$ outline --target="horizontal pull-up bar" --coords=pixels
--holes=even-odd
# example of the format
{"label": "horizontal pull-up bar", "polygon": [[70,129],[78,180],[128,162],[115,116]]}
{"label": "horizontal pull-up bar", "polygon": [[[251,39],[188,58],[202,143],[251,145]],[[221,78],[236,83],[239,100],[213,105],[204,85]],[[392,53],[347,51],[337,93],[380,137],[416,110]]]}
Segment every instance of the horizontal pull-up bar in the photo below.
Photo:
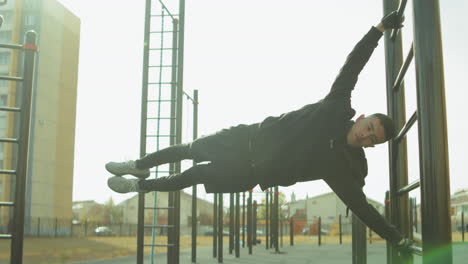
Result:
{"label": "horizontal pull-up bar", "polygon": [[6,48],[10,49],[21,50],[23,49],[23,45],[17,44],[0,44],[0,48]]}
{"label": "horizontal pull-up bar", "polygon": [[406,135],[410,128],[413,126],[417,119],[417,111],[415,111],[411,117],[401,130],[398,135],[394,140],[394,142],[398,144]]}
{"label": "horizontal pull-up bar", "polygon": [[417,180],[412,183],[399,189],[397,192],[398,195],[402,195],[407,193],[419,187],[420,187],[420,182],[421,181]]}
{"label": "horizontal pull-up bar", "polygon": [[[408,0],[402,0],[400,3],[398,10],[398,16],[402,16],[404,13],[407,1]],[[399,30],[400,29],[393,29],[391,35],[391,40],[393,40],[395,39],[397,34]]]}
{"label": "horizontal pull-up bar", "polygon": [[413,48],[413,44],[412,42],[410,49],[403,65],[400,69],[400,70],[393,86],[393,90],[396,91],[398,90],[402,83],[410,64],[411,64],[412,60],[414,56]]}

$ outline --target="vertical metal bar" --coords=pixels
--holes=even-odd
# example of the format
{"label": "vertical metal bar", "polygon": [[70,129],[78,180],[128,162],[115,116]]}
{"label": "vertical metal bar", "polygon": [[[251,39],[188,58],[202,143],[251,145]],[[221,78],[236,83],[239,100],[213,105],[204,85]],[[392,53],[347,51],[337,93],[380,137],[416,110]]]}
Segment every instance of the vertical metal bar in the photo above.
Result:
{"label": "vertical metal bar", "polygon": [[223,237],[224,233],[223,228],[223,193],[219,193],[218,196],[218,235],[218,255],[217,253],[218,259],[218,263],[222,263],[223,261]]}
{"label": "vertical metal bar", "polygon": [[410,202],[409,209],[410,209],[409,216],[409,237],[412,241],[413,240],[414,226],[414,217],[413,219],[414,213],[414,209],[415,211],[414,204],[414,198],[410,198]]}
{"label": "vertical metal bar", "polygon": [[38,221],[37,232],[37,237],[40,237],[40,217],[38,217]]}
{"label": "vertical metal bar", "polygon": [[216,193],[214,193],[214,197],[213,214],[213,234],[212,232],[213,240],[213,258],[216,258],[217,256],[217,241],[218,223],[218,194]]}
{"label": "vertical metal bar", "polygon": [[339,218],[339,236],[340,246],[342,243],[342,216],[340,213]]}
{"label": "vertical metal bar", "polygon": [[415,232],[418,232],[419,228],[418,230],[418,212],[416,202],[416,197],[413,201],[414,205],[413,203],[414,209],[414,216],[415,228]]}
{"label": "vertical metal bar", "polygon": [[[147,123],[146,124],[147,116],[147,109],[148,87],[148,76],[149,58],[150,38],[151,16],[151,0],[145,0],[145,13],[144,32],[143,55],[142,85],[141,107],[140,134],[140,157],[146,156],[146,145]],[[137,249],[136,260],[137,264],[143,264],[144,248],[144,215],[145,197],[144,193],[138,193],[138,218],[137,241]]]}
{"label": "vertical metal bar", "polygon": [[[180,144],[182,141],[182,117],[183,107],[182,105],[183,101],[184,67],[184,46],[185,40],[184,36],[185,30],[185,0],[179,0],[179,16],[178,41],[178,45],[177,54],[178,52],[177,63],[178,68],[177,71],[177,123],[176,144]],[[173,260],[172,264],[179,264],[180,240],[180,191],[177,191],[173,194],[175,195],[174,200],[175,200],[174,211],[174,245]],[[180,173],[181,166],[180,161],[176,166],[176,173]]]}
{"label": "vertical metal bar", "polygon": [[[192,234],[191,232],[192,238],[192,250],[191,255],[192,263],[196,263],[197,253],[197,230],[198,226],[197,207],[197,184],[192,187]],[[195,140],[198,136],[198,90],[194,90],[193,93],[193,139]],[[193,162],[194,167],[196,164],[196,162]]]}
{"label": "vertical metal bar", "polygon": [[240,212],[240,193],[236,193],[235,196],[236,202],[235,200],[236,205],[235,216],[235,254],[236,258],[239,258],[240,256]]}
{"label": "vertical metal bar", "polygon": [[274,226],[275,246],[275,251],[278,252],[279,252],[279,225],[278,227],[279,221],[279,187],[277,186],[275,187],[274,188],[275,191],[274,196]]}
{"label": "vertical metal bar", "polygon": [[352,215],[352,238],[353,264],[366,264],[367,262],[367,255],[366,232],[366,227],[354,213]]}
{"label": "vertical metal bar", "polygon": [[372,230],[370,229],[368,229],[369,235],[369,243],[372,244]]}
{"label": "vertical metal bar", "polygon": [[252,222],[252,190],[249,190],[249,194],[247,208],[247,239],[248,249],[250,256],[252,253],[252,229],[253,231]]}
{"label": "vertical metal bar", "polygon": [[252,230],[253,236],[253,245],[256,245],[257,243],[257,204],[256,200],[253,201],[252,218],[252,222],[253,232]]}
{"label": "vertical metal bar", "polygon": [[294,219],[292,218],[290,218],[290,246],[293,246],[294,244]]}
{"label": "vertical metal bar", "polygon": [[[388,191],[386,191],[385,196],[385,217],[386,221],[390,222],[390,192]],[[390,242],[388,241],[386,241],[386,262],[387,264],[391,264],[393,259],[393,252],[394,252]]]}
{"label": "vertical metal bar", "polygon": [[242,246],[244,249],[245,245],[245,233],[246,229],[245,222],[246,218],[245,220],[245,192],[243,192],[242,195],[243,202],[242,203]]}
{"label": "vertical metal bar", "polygon": [[234,249],[234,193],[230,193],[229,197],[230,197],[229,217],[229,254],[232,254]]}
{"label": "vertical metal bar", "polygon": [[[177,120],[179,113],[179,98],[182,99],[182,95],[180,93],[180,89],[177,84],[178,76],[178,68],[177,64],[179,59],[178,56],[178,34],[173,34],[172,45],[172,56],[171,79],[171,108],[170,112],[171,116],[170,125],[170,135],[178,134],[177,130],[179,120]],[[173,226],[167,230],[167,245],[175,245],[176,243],[175,239],[176,235],[176,224],[175,213],[178,207],[177,208],[175,197],[177,192],[168,192],[168,206],[173,208],[173,209],[168,210],[168,224]],[[169,246],[167,250],[167,263],[174,263],[174,246]],[[173,26],[173,32],[178,32],[179,26],[179,22],[176,18],[172,20]],[[177,172],[177,167],[175,163],[170,163],[169,170],[171,174]],[[170,145],[176,144],[177,140],[175,137],[170,137]]]}
{"label": "vertical metal bar", "polygon": [[462,227],[462,242],[465,242],[465,236],[464,232],[465,234],[465,229],[464,216],[464,212],[462,212],[462,217],[461,221]]}
{"label": "vertical metal bar", "polygon": [[445,90],[439,5],[439,0],[413,0],[414,46],[416,73],[419,139],[420,165],[421,199],[423,263],[445,263],[450,264],[453,260],[452,256],[450,210],[450,192],[449,169],[447,134]]}
{"label": "vertical metal bar", "polygon": [[280,243],[280,247],[283,247],[283,223],[280,219],[279,223],[280,221],[279,227],[279,231]]}
{"label": "vertical metal bar", "polygon": [[269,202],[269,189],[266,189],[265,192],[265,205],[266,209],[265,220],[265,225],[266,233],[265,231],[266,239],[266,244],[265,242],[266,249],[269,249],[269,231],[270,233],[269,226],[270,209]]}
{"label": "vertical metal bar", "polygon": [[321,246],[321,218],[319,215],[318,222],[318,246]]}
{"label": "vertical metal bar", "polygon": [[[28,157],[29,136],[31,117],[31,112],[32,92],[34,80],[35,62],[36,50],[32,49],[27,49],[24,54],[23,83],[22,104],[21,108],[20,121],[19,146],[18,149],[17,172],[15,180],[15,205],[13,209],[13,222],[11,248],[11,263],[22,264],[23,248],[24,227],[25,209],[25,193]],[[25,35],[25,45],[36,46],[37,44],[37,33],[33,31],[27,31]]]}
{"label": "vertical metal bar", "polygon": [[[396,192],[399,188],[408,185],[407,166],[407,144],[405,138],[399,142],[391,141],[389,145],[389,163],[390,185],[390,206],[389,210],[390,216],[390,222],[398,228],[405,236],[409,236],[408,194],[398,196]],[[393,89],[395,81],[403,63],[402,40],[401,34],[397,34],[393,40],[389,29],[384,33],[385,43],[386,78],[387,100],[387,107],[388,115],[393,119],[397,129],[403,127],[406,122],[405,106],[404,81],[400,86],[398,90]],[[400,0],[384,0],[383,3],[384,14],[387,14],[399,8]],[[412,257],[410,256],[404,260],[399,257],[396,250],[390,248],[390,263],[398,263],[402,261],[406,263],[412,263]]]}

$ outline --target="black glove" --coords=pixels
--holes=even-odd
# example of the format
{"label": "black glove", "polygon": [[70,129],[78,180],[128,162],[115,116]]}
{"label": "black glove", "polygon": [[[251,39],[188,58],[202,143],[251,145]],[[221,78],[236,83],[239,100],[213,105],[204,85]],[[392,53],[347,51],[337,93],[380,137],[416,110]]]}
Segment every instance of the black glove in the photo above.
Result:
{"label": "black glove", "polygon": [[404,16],[400,16],[397,11],[394,11],[382,18],[381,22],[385,29],[394,29],[403,27],[402,22],[403,24],[404,18]]}
{"label": "black glove", "polygon": [[410,247],[414,244],[412,243],[414,242],[407,238],[403,238],[402,240],[395,245],[395,248],[402,254],[406,255],[411,253],[411,249]]}

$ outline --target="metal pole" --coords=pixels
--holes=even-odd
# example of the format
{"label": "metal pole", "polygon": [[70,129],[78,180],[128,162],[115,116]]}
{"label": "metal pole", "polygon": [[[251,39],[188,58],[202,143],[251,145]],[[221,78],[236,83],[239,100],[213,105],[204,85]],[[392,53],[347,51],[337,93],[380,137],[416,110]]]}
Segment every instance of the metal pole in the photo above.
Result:
{"label": "metal pole", "polygon": [[279,234],[280,232],[280,247],[283,247],[283,223],[280,219],[279,232],[280,230]]}
{"label": "metal pole", "polygon": [[279,252],[279,225],[278,227],[279,221],[279,193],[278,186],[275,187],[274,200],[274,227],[275,245],[275,251],[278,252]]}
{"label": "metal pole", "polygon": [[319,215],[318,222],[318,246],[321,246],[321,218]]}
{"label": "metal pole", "polygon": [[240,212],[240,193],[236,193],[235,195],[236,201],[235,220],[235,254],[236,258],[239,258],[240,256]]}
{"label": "metal pole", "polygon": [[269,221],[270,213],[269,208],[270,210],[269,201],[269,189],[266,189],[265,192],[265,205],[266,209],[265,220],[266,229],[265,236],[266,234],[265,240],[266,238],[266,244],[265,242],[266,249],[269,249],[269,237],[270,233],[269,226]]}
{"label": "metal pole", "polygon": [[253,201],[252,218],[252,222],[253,232],[252,230],[253,236],[253,245],[256,245],[257,243],[257,201],[255,200]]}
{"label": "metal pole", "polygon": [[[197,231],[198,223],[197,218],[198,220],[197,213],[197,185],[192,186],[192,235],[192,263],[196,263],[197,253],[197,247],[196,249],[197,241]],[[193,93],[193,139],[195,140],[198,136],[198,90],[194,90]],[[196,165],[196,162],[193,162],[193,165]]]}
{"label": "metal pole", "polygon": [[[397,190],[408,184],[407,165],[407,148],[406,137],[398,143],[392,140],[389,145],[389,163],[390,185],[390,222],[395,225],[407,238],[409,234],[408,195],[407,193],[401,196],[396,195]],[[393,119],[397,129],[403,127],[406,122],[405,108],[405,96],[404,81],[396,91],[393,88],[399,72],[403,64],[402,39],[401,33],[397,34],[393,40],[391,37],[391,31],[387,30],[384,35],[385,42],[386,78],[387,100],[387,109],[389,116]],[[384,15],[398,9],[400,0],[383,0],[384,9]],[[390,249],[392,263],[398,263],[402,261],[406,263],[412,263],[411,255],[404,259],[400,259],[396,250]]]}
{"label": "metal pole", "polygon": [[366,232],[366,227],[353,212],[352,225],[352,245],[353,259],[352,263],[355,264],[366,264],[367,262],[367,255]]}
{"label": "metal pole", "polygon": [[223,193],[219,193],[218,196],[219,201],[218,204],[218,251],[218,255],[217,253],[218,259],[218,263],[222,263],[223,261],[223,234],[224,236],[223,227]]}
{"label": "metal pole", "polygon": [[290,246],[293,246],[294,244],[294,219],[292,218],[290,218]]}
{"label": "metal pole", "polygon": [[339,218],[339,236],[340,246],[342,243],[342,216],[340,213]]}
{"label": "metal pole", "polygon": [[218,223],[218,194],[214,193],[214,197],[213,214],[213,231],[212,235],[213,239],[213,258],[216,258],[217,256],[217,241]]}
{"label": "metal pole", "polygon": [[230,197],[229,218],[229,254],[232,254],[234,249],[234,205],[234,193],[230,193]]}
{"label": "metal pole", "polygon": [[[385,217],[386,221],[390,222],[390,192],[388,191],[386,191],[385,196]],[[393,250],[391,243],[388,241],[386,241],[386,258],[387,264],[392,264],[393,254],[394,251]]]}
{"label": "metal pole", "polygon": [[247,237],[248,243],[247,241],[249,253],[251,256],[252,252],[252,229],[253,231],[252,222],[252,190],[250,190],[249,193],[247,209]]}
{"label": "metal pole", "polygon": [[439,5],[439,0],[413,0],[414,33],[414,46],[416,73],[418,115],[420,166],[422,229],[423,263],[444,263],[449,264],[453,261],[452,256],[450,210],[450,192],[449,169],[447,133],[445,91]]}
{"label": "metal pole", "polygon": [[[145,0],[145,17],[144,28],[143,59],[142,88],[141,102],[140,139],[140,157],[146,156],[146,146],[147,124],[146,122],[147,118],[147,107],[148,89],[148,85],[149,53],[150,44],[151,12],[151,0]],[[144,248],[144,213],[145,197],[144,193],[138,193],[138,214],[137,245],[137,253],[136,260],[137,264],[143,264]]]}
{"label": "metal pole", "polygon": [[35,64],[35,59],[37,48],[37,33],[33,31],[27,31],[25,35],[25,42],[23,77],[23,86],[22,101],[20,119],[20,127],[18,153],[18,158],[16,167],[15,198],[15,205],[13,209],[13,224],[12,228],[11,255],[11,263],[22,264],[24,228],[25,208],[25,193],[28,157],[29,136],[31,115],[31,110],[32,92],[34,80]]}
{"label": "metal pole", "polygon": [[[171,107],[170,136],[170,145],[177,144],[177,138],[172,135],[178,135],[178,131],[179,121],[177,120],[179,117],[179,99],[181,99],[181,92],[179,87],[177,84],[178,74],[177,76],[178,67],[176,67],[179,59],[178,56],[178,34],[173,34],[172,47],[172,56],[171,79]],[[168,192],[168,207],[173,208],[168,211],[168,224],[173,227],[167,229],[167,242],[168,246],[167,261],[169,263],[177,263],[174,259],[174,247],[177,242],[175,238],[176,236],[176,212],[177,208],[175,196],[176,196],[176,192]],[[171,163],[169,169],[171,174],[180,171],[175,163]],[[179,22],[177,19],[173,19],[173,31],[176,32],[179,30]]]}
{"label": "metal pole", "polygon": [[245,222],[245,192],[243,192],[242,195],[243,202],[242,205],[242,246],[244,249],[245,245],[245,227],[246,229]]}
{"label": "metal pole", "polygon": [[462,227],[462,242],[465,242],[465,233],[464,235],[465,231],[464,216],[464,212],[462,212],[462,217],[461,221]]}

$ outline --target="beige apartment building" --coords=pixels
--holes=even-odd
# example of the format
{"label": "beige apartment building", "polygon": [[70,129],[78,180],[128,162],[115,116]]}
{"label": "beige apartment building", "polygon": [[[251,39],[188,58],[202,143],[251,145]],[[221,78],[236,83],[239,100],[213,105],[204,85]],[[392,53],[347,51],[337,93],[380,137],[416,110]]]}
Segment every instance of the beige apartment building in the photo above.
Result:
{"label": "beige apartment building", "polygon": [[[180,211],[180,231],[182,235],[187,235],[191,233],[192,199],[192,195],[186,193],[182,191],[180,193],[180,202],[181,206]],[[213,203],[202,199],[197,199],[197,214],[199,227],[199,231],[204,233],[208,228],[208,223],[212,224],[213,214]],[[130,224],[137,224],[138,220],[138,195],[136,195],[118,204],[122,209],[123,215],[123,223]],[[157,195],[156,200],[156,207],[168,207],[168,192],[150,192],[145,195],[145,207],[155,207],[155,195]],[[162,225],[167,224],[167,217],[168,210],[164,209],[158,209],[156,216],[157,223]],[[153,219],[153,210],[147,209],[145,211],[145,223],[152,223]]]}
{"label": "beige apartment building", "polygon": [[[80,19],[55,0],[8,0],[6,5],[0,6],[0,13],[4,18],[4,22],[0,30],[0,43],[22,43],[26,31],[35,30],[38,34],[38,44],[39,50],[37,54],[35,80],[33,91],[33,101],[31,119],[31,129],[26,193],[25,232],[34,227],[33,218],[72,218],[72,194],[77,88],[79,47],[80,35]],[[22,57],[21,52],[17,53],[3,48],[0,52],[0,75],[22,76]],[[0,106],[19,106],[20,96],[16,89],[21,89],[21,85],[16,86],[14,82],[1,81],[0,86]],[[0,137],[16,137],[18,114],[0,114]],[[6,169],[16,168],[15,147],[1,142],[0,149],[0,166]],[[14,176],[0,175],[0,201],[14,201],[14,194],[11,189]],[[5,221],[10,217],[6,211],[2,211],[1,225],[5,225]]]}

